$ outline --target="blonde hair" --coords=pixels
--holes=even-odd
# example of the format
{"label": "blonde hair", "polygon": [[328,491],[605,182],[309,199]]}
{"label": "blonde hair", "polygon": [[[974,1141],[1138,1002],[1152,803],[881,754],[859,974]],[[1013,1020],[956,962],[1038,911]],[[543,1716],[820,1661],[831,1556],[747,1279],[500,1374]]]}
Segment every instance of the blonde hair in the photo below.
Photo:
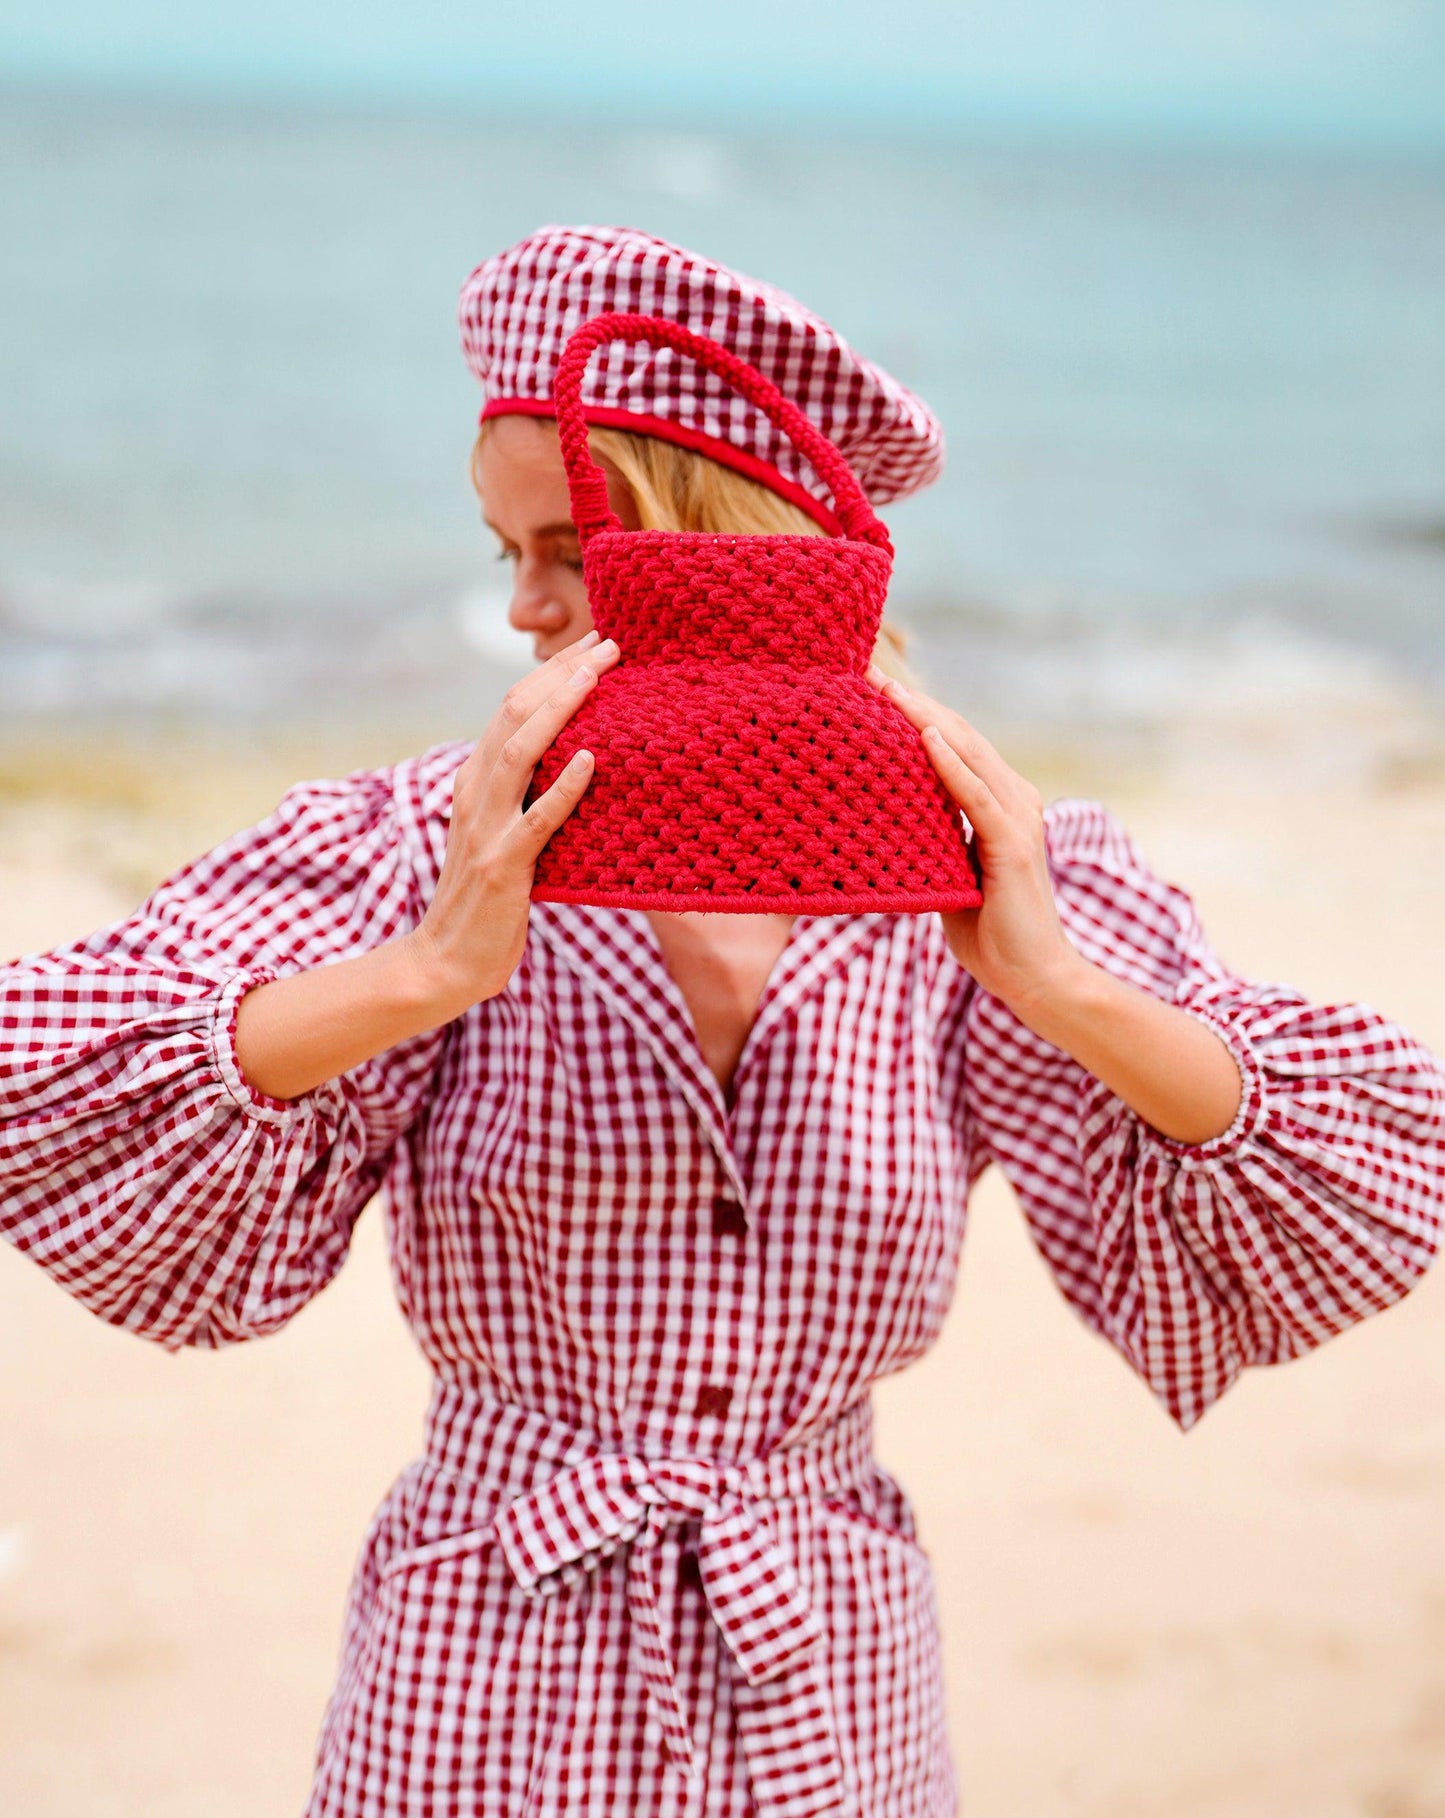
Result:
{"label": "blonde hair", "polygon": [[[740,535],[769,534],[826,535],[814,517],[762,484],[703,454],[651,435],[598,426],[589,432],[589,444],[595,457],[621,481],[631,495],[641,528],[680,531],[728,532]],[[885,674],[915,688],[923,685],[906,657],[911,633],[885,617],[880,624],[872,659]],[[474,485],[478,477],[477,460],[488,425],[484,420],[473,449],[471,465]]]}

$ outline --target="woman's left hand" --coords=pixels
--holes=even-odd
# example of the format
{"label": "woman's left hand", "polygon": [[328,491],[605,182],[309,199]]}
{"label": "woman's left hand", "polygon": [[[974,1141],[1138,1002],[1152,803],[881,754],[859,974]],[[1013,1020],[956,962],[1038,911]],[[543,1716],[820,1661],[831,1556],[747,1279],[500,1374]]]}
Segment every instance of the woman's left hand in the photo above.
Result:
{"label": "woman's left hand", "polygon": [[1004,761],[987,739],[957,713],[925,695],[909,692],[870,664],[868,680],[917,727],[936,772],[973,829],[972,849],[984,899],[981,907],[939,913],[952,955],[986,990],[1020,1014],[1057,993],[1087,963],[1071,943],[1059,920],[1047,861],[1043,800],[1038,790]]}

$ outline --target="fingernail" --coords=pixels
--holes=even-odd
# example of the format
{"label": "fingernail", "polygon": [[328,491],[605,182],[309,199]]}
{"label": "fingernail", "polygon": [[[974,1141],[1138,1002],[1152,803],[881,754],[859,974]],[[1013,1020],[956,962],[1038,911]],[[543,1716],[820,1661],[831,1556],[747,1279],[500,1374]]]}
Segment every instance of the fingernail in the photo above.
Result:
{"label": "fingernail", "polygon": [[602,656],[607,656],[617,653],[619,649],[617,642],[612,638],[608,638],[597,647],[597,655]]}
{"label": "fingernail", "polygon": [[900,681],[890,677],[883,686],[897,699],[910,700],[914,698],[911,692]]}
{"label": "fingernail", "polygon": [[570,685],[577,689],[585,688],[594,678],[594,672],[584,664],[573,675],[570,679]]}
{"label": "fingernail", "polygon": [[597,642],[600,635],[597,630],[593,629],[577,642],[576,648],[585,649],[589,648]]}

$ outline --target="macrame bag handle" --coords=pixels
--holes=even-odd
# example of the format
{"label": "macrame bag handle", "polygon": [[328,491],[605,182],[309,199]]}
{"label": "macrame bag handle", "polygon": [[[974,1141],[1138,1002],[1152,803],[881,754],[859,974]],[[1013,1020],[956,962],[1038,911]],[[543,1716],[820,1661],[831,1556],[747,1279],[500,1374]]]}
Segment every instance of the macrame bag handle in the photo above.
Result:
{"label": "macrame bag handle", "polygon": [[613,340],[641,341],[689,355],[744,396],[805,456],[833,494],[837,518],[847,536],[891,552],[889,532],[873,511],[857,478],[838,448],[762,374],[720,344],[664,318],[610,311],[588,320],[568,341],[554,377],[554,406],[576,528],[582,544],[600,531],[624,529],[610,506],[605,476],[592,457],[580,391],[586,369],[596,349]]}

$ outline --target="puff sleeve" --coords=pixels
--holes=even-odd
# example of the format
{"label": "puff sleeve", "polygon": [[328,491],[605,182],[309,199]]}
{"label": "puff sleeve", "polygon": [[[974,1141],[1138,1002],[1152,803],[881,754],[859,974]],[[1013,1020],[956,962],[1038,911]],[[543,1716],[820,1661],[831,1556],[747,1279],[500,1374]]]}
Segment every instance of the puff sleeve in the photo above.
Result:
{"label": "puff sleeve", "polygon": [[1075,1061],[1026,1029],[999,1000],[975,990],[965,1018],[965,1100],[976,1137],[1016,1189],[1037,1247],[1076,1313],[1121,1351],[1181,1428],[1188,1429],[1248,1367],[1291,1360],[1400,1298],[1419,1280],[1440,1248],[1445,1174],[1445,1077],[1440,1060],[1398,1025],[1361,1003],[1315,1005],[1287,985],[1251,982],[1227,970],[1207,940],[1189,896],[1156,876],[1113,814],[1091,802],[1067,799],[1045,811],[1049,860],[1060,916],[1072,941],[1093,963],[1204,1021],[1227,1044],[1242,1073],[1243,1099],[1230,1129],[1196,1146],[1164,1137]]}
{"label": "puff sleeve", "polygon": [[238,1003],[246,990],[284,974],[355,955],[414,926],[422,911],[390,768],[295,786],[270,816],[176,872],[128,917],[66,947],[0,965],[0,1233],[98,1317],[173,1349],[212,1348],[275,1331],[328,1283],[344,1260],[356,1218],[381,1181],[396,1143],[424,1101],[443,1031],[421,1035],[291,1101],[253,1091],[237,1066],[234,1043]]}

